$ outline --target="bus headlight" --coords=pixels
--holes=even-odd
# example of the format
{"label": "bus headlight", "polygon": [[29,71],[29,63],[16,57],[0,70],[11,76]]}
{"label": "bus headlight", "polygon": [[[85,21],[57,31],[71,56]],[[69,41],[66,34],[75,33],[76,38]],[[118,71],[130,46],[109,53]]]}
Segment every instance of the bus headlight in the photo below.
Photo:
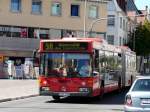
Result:
{"label": "bus headlight", "polygon": [[50,91],[50,88],[48,87],[41,87],[41,90],[44,91]]}
{"label": "bus headlight", "polygon": [[82,92],[89,92],[89,88],[79,88],[79,91]]}

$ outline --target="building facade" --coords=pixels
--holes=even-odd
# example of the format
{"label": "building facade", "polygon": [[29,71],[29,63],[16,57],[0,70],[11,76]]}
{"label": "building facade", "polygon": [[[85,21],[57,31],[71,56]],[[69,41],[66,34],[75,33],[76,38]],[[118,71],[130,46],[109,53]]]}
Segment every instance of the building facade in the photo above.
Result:
{"label": "building facade", "polygon": [[139,10],[139,11],[141,15],[142,16],[138,16],[137,19],[137,21],[138,23],[143,25],[145,21],[146,20],[150,21],[148,9],[148,6],[145,6],[145,10]]}
{"label": "building facade", "polygon": [[126,0],[113,0],[109,2],[108,3],[108,7],[107,5],[108,12],[108,16],[107,31],[107,40],[109,44],[118,45],[122,45],[126,44],[127,40],[127,26],[128,20],[126,12]]}
{"label": "building facade", "polygon": [[[135,4],[134,0],[128,0],[127,3],[127,9],[128,23],[128,39],[131,39],[132,34],[134,34],[137,26],[141,23],[138,22],[138,19],[141,15],[141,11],[138,10]],[[133,49],[135,47],[133,43]]]}
{"label": "building facade", "polygon": [[[40,39],[56,39],[71,36],[83,37],[85,31],[86,36],[89,36],[89,30],[92,23],[95,20],[102,17],[105,18],[107,17],[107,2],[98,0],[87,0],[86,7],[85,6],[85,0],[0,0],[0,56],[3,57],[1,68],[6,65],[6,69],[8,66],[6,62],[11,61],[9,62],[16,66],[24,65],[26,60],[31,60],[33,50],[38,48]],[[103,22],[99,22],[95,24],[92,30],[92,36],[105,38],[106,34],[107,26],[107,20],[103,20]],[[1,75],[4,72],[1,70]],[[85,25],[85,30],[83,29]]]}

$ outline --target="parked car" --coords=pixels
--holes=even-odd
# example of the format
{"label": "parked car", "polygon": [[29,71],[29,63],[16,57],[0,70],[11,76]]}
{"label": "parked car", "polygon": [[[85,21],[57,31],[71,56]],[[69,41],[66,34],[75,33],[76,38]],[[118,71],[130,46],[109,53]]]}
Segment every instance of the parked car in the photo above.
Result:
{"label": "parked car", "polygon": [[132,85],[125,97],[125,102],[124,111],[127,112],[150,112],[150,76],[141,76],[137,78]]}

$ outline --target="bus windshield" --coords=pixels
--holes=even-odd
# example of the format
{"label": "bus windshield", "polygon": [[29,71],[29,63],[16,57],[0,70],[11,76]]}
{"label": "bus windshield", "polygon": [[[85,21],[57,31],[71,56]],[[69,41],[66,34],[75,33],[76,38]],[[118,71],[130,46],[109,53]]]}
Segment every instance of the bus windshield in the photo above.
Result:
{"label": "bus windshield", "polygon": [[73,53],[42,53],[41,55],[40,74],[45,76],[52,77],[90,77],[91,75],[91,67],[90,54]]}

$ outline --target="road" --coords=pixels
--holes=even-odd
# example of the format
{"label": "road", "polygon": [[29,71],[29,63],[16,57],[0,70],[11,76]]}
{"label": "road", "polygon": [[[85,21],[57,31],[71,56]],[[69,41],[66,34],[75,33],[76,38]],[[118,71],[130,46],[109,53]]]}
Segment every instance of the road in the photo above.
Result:
{"label": "road", "polygon": [[106,94],[104,95],[103,99],[100,100],[95,98],[94,99],[88,98],[64,98],[60,100],[57,101],[48,96],[42,96],[34,97],[23,99],[11,101],[0,103],[0,112],[123,112],[124,96],[127,91],[128,90],[126,90],[119,93],[115,93],[117,92]]}

